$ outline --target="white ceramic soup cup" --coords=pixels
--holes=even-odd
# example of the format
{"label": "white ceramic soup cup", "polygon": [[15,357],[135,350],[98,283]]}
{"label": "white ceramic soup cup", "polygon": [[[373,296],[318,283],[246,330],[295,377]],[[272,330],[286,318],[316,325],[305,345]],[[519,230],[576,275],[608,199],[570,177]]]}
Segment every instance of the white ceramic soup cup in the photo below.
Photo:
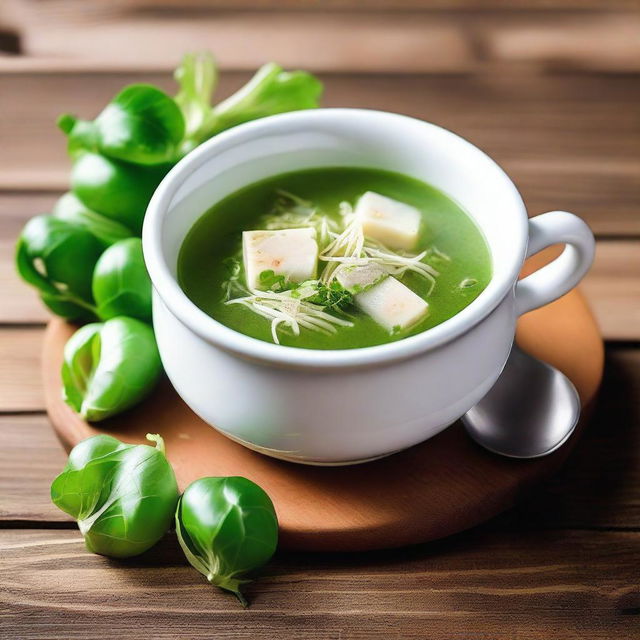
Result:
{"label": "white ceramic soup cup", "polygon": [[[432,124],[396,114],[358,109],[319,109],[274,116],[239,126],[210,140],[185,157],[164,179],[149,204],[143,231],[144,256],[154,287],[154,326],[164,367],[177,392],[194,412],[225,435],[253,449],[275,457],[308,464],[351,464],[386,455],[424,441],[454,422],[482,398],[498,378],[511,349],[517,316],[554,300],[574,287],[587,271],[593,259],[594,239],[585,222],[568,212],[553,211],[528,220],[523,201],[511,180],[491,158],[457,135]],[[215,203],[242,187],[279,173],[325,166],[372,167],[399,172],[434,185],[458,203],[476,220],[490,248],[493,264],[493,279],[475,301],[449,320],[418,335],[385,345],[349,350],[320,351],[281,346],[253,339],[222,325],[199,309],[184,293],[176,280],[177,260],[183,240],[198,218]],[[555,261],[519,282],[517,278],[525,257],[555,243],[566,243],[566,249]]]}

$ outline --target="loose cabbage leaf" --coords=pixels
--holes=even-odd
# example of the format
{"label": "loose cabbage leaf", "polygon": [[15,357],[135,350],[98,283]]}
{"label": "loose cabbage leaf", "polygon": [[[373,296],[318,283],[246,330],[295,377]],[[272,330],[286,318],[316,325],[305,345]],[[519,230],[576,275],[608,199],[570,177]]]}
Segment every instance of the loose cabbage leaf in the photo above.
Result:
{"label": "loose cabbage leaf", "polygon": [[210,106],[211,96],[218,80],[214,60],[210,55],[187,55],[176,72],[176,76],[181,88],[175,99],[182,111],[186,124],[186,135],[182,147],[183,153],[191,150],[207,139],[227,129],[249,121],[280,113],[317,107],[322,91],[322,85],[316,77],[303,71],[286,72],[275,63],[269,63],[260,68],[248,83],[235,93],[215,106]]}
{"label": "loose cabbage leaf", "polygon": [[322,93],[322,84],[315,76],[303,71],[285,71],[275,63],[268,63],[259,69],[250,81],[234,94],[214,107],[205,126],[207,138],[220,132],[243,123],[279,113],[316,108]]}
{"label": "loose cabbage leaf", "polygon": [[186,153],[196,146],[202,140],[207,139],[203,129],[212,109],[211,102],[218,80],[217,66],[213,57],[209,52],[185,54],[179,67],[175,71],[174,76],[180,87],[178,94],[174,98],[182,113],[185,124],[185,139],[182,145],[182,152]]}

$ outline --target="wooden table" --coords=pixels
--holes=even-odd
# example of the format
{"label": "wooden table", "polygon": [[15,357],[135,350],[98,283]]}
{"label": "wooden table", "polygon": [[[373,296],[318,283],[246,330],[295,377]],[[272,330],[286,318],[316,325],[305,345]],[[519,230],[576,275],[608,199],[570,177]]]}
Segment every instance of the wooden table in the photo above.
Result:
{"label": "wooden table", "polygon": [[[525,0],[509,3],[458,0],[453,2],[332,0],[325,3],[282,0],[277,10],[261,0],[86,2],[5,0],[0,13],[0,99],[0,638],[20,638],[358,638],[527,639],[640,638],[640,77],[640,16],[637,2],[620,0],[602,7],[596,0],[547,3]],[[599,237],[596,262],[584,285],[607,339],[607,363],[600,403],[590,427],[561,474],[533,495],[523,496],[519,507],[477,529],[432,544],[388,552],[344,555],[279,554],[247,592],[253,604],[247,611],[208,585],[185,562],[172,535],[144,556],[123,564],[86,553],[74,523],[49,503],[49,483],[66,461],[44,415],[38,360],[46,315],[34,294],[17,280],[12,267],[13,243],[26,219],[49,208],[66,186],[68,164],[54,118],[68,109],[91,118],[115,91],[128,82],[149,81],[173,90],[169,71],[182,49],[215,48],[224,69],[221,96],[248,78],[248,70],[270,58],[316,70],[327,85],[325,104],[390,109],[431,120],[462,134],[492,154],[516,180],[533,215],[551,209],[568,209],[584,217]]]}

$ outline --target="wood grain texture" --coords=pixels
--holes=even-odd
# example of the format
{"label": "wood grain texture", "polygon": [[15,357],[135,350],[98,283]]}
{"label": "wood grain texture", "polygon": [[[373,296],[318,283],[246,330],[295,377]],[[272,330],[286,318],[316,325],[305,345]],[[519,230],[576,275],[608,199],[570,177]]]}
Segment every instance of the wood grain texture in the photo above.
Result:
{"label": "wood grain texture", "polygon": [[[472,43],[460,28],[448,21],[428,15],[392,13],[380,16],[369,12],[342,12],[338,17],[321,11],[311,17],[294,12],[216,12],[212,14],[202,13],[194,19],[180,12],[168,15],[96,13],[92,10],[57,13],[48,12],[38,5],[38,11],[20,26],[22,49],[26,57],[49,59],[82,59],[84,64],[111,69],[171,69],[185,50],[213,50],[223,69],[252,70],[272,59],[284,66],[320,71],[332,70],[372,72],[397,71],[459,72],[472,70],[475,66]],[[0,59],[0,69],[6,64]]]}
{"label": "wood grain texture", "polygon": [[594,266],[584,281],[585,290],[600,325],[609,339],[636,341],[640,339],[640,240],[620,241],[602,241],[597,243]]}
{"label": "wood grain texture", "polygon": [[[526,12],[541,10],[551,14],[570,10],[577,13],[604,8],[601,0],[524,0],[391,0],[317,0],[117,0],[92,0],[93,13],[119,14],[123,15],[132,12],[202,11],[257,9],[275,11],[286,9],[294,9],[307,13],[331,10],[357,10],[366,11],[377,10],[398,12],[408,10],[432,11],[451,10],[477,10],[488,11],[498,9]],[[2,16],[8,23],[17,25],[29,20],[38,6],[34,0],[5,0],[5,9]],[[639,0],[608,0],[606,6],[610,10],[631,10],[640,8]],[[48,11],[59,12],[75,10],[85,4],[75,0],[58,0],[47,4],[55,6]]]}
{"label": "wood grain texture", "polygon": [[[35,290],[20,279],[15,269],[14,262],[14,242],[4,242],[0,239],[0,298],[3,302],[0,308],[0,323],[20,324],[33,323],[41,324],[49,319],[49,314],[40,300]],[[3,340],[0,336],[0,345]]]}
{"label": "wood grain texture", "polygon": [[40,368],[40,360],[43,336],[42,328],[13,328],[11,329],[0,329],[0,412],[33,411],[41,411],[44,405],[44,399],[40,380],[37,374]]}
{"label": "wood grain texture", "polygon": [[286,66],[300,66],[317,71],[402,72],[461,72],[496,67],[523,66],[536,69],[555,68],[624,72],[640,70],[639,13],[603,5],[590,11],[515,11],[510,7],[477,7],[463,11],[441,7],[425,11],[416,5],[399,9],[393,4],[364,8],[344,4],[337,9],[327,5],[308,3],[307,8],[279,6],[235,9],[231,7],[166,5],[162,7],[127,2],[86,4],[71,0],[43,3],[30,0],[7,0],[6,19],[18,30],[23,61],[14,56],[0,61],[0,68],[12,68],[24,61],[47,60],[106,69],[171,69],[175,59],[185,50],[212,48],[224,69],[252,69],[271,58]]}
{"label": "wood grain texture", "polygon": [[620,14],[605,12],[600,14],[580,15],[574,14],[529,16],[524,20],[512,20],[498,24],[488,24],[484,33],[483,44],[487,58],[495,63],[512,64],[518,63],[549,69],[583,69],[592,71],[636,72],[640,70],[640,39],[637,35],[640,24],[640,13]]}
{"label": "wood grain texture", "polygon": [[521,527],[610,528],[616,527],[640,529],[640,349],[610,346],[607,352],[605,374],[596,409],[585,432],[562,471],[531,499],[524,502],[510,514],[509,520]]}
{"label": "wood grain texture", "polygon": [[[0,242],[7,243],[13,242],[28,219],[38,214],[49,212],[59,196],[63,192],[57,191],[52,193],[27,191],[12,191],[0,191]],[[37,152],[34,148],[33,152],[35,156]]]}
{"label": "wood grain texture", "polygon": [[0,527],[39,522],[49,527],[52,523],[72,523],[71,519],[52,504],[49,491],[52,480],[62,469],[66,462],[66,455],[45,417],[41,415],[20,416],[16,415],[0,416],[0,484]]}
{"label": "wood grain texture", "polygon": [[381,638],[447,640],[537,638],[548,640],[606,640],[637,637],[640,591],[637,584],[637,567],[640,560],[640,532],[501,532],[478,530],[438,543],[378,554],[340,555],[280,554],[246,590],[252,605],[243,611],[234,599],[209,586],[199,574],[186,564],[172,535],[141,557],[119,562],[86,553],[78,531],[44,531],[0,530],[0,600],[4,626],[0,638],[50,639],[139,637],[142,628],[146,637],[157,639],[182,638],[345,639],[376,640]]}

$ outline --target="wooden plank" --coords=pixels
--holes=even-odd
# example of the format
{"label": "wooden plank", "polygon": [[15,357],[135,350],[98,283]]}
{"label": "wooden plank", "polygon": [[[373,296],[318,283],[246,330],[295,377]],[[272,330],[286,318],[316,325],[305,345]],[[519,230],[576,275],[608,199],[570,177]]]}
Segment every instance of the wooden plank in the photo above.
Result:
{"label": "wooden plank", "polygon": [[35,290],[23,282],[16,272],[14,264],[14,250],[13,243],[0,242],[0,294],[3,302],[0,308],[0,323],[21,324],[29,324],[34,323],[43,324],[48,320],[49,314],[41,302]]}
{"label": "wooden plank", "polygon": [[538,160],[506,159],[501,164],[512,178],[522,195],[531,216],[550,210],[566,210],[574,212],[585,220],[596,234],[603,236],[640,235],[640,217],[637,212],[640,201],[640,163],[623,161],[603,163],[596,158],[577,158],[573,161],[558,157],[558,153],[551,153],[548,161]]}
{"label": "wooden plank", "polygon": [[[445,20],[419,14],[384,14],[344,12],[338,15],[322,12],[314,14],[312,20],[296,12],[218,12],[190,18],[179,13],[168,16],[130,15],[123,17],[78,11],[61,16],[47,16],[39,4],[37,18],[21,29],[21,47],[26,57],[67,59],[80,58],[96,67],[150,69],[170,69],[184,51],[208,49],[214,51],[222,67],[228,69],[252,70],[269,60],[275,60],[284,66],[315,70],[461,72],[474,68],[472,44],[461,29]],[[5,60],[0,66],[11,65],[13,60]]]}
{"label": "wooden plank", "polygon": [[609,640],[614,637],[635,637],[640,592],[637,585],[637,567],[640,560],[640,532],[489,533],[477,530],[439,543],[385,553],[342,556],[280,555],[267,567],[259,579],[245,588],[253,606],[244,611],[231,596],[218,592],[186,563],[172,535],[144,556],[119,562],[85,552],[78,531],[36,531],[4,530],[0,532],[0,599],[5,623],[13,636],[26,640],[42,638],[136,637],[142,627],[150,638],[190,637],[259,638],[425,638],[455,640],[486,637],[495,640],[522,638]]}
{"label": "wooden plank", "polygon": [[38,328],[24,329],[10,329],[2,328],[0,332],[0,412],[27,411],[41,411],[44,407],[44,402],[40,372],[40,357],[43,329]]}
{"label": "wooden plank", "polygon": [[66,455],[44,415],[12,416],[0,416],[0,436],[2,440],[0,451],[0,493],[2,497],[0,504],[0,526],[14,525],[28,522],[65,523],[72,523],[71,518],[55,507],[49,498],[49,490],[52,480],[62,469],[66,462]]}
{"label": "wooden plank", "polygon": [[486,25],[482,41],[487,59],[495,63],[512,64],[523,63],[545,68],[582,69],[593,71],[613,71],[624,72],[640,70],[640,39],[637,34],[640,28],[640,16],[632,14],[622,15],[611,12],[596,14],[538,15]]}
{"label": "wooden plank", "polygon": [[13,242],[28,219],[39,214],[50,212],[53,205],[61,193],[60,191],[54,192],[18,192],[6,191],[0,193],[0,242]]}
{"label": "wooden plank", "polygon": [[[330,10],[376,10],[389,11],[389,0],[120,0],[116,4],[110,0],[92,0],[93,12],[116,12],[120,13],[150,11],[255,10],[267,10],[272,11],[293,9],[308,13]],[[513,11],[529,11],[560,12],[569,10],[579,12],[604,8],[601,0],[530,0],[393,0],[393,11],[413,10],[428,11],[455,10],[466,10],[470,9],[483,11],[506,9]],[[24,0],[4,0],[8,7],[5,11],[5,20],[13,18],[15,22],[25,18],[23,5],[30,5]],[[609,10],[633,9],[639,6],[638,0],[607,0],[607,6]],[[56,9],[65,8],[76,9],[77,5],[71,0],[58,0]]]}
{"label": "wooden plank", "polygon": [[640,243],[636,241],[600,241],[597,245],[594,265],[584,281],[584,290],[590,302],[604,334],[607,339],[636,341],[640,339]]}
{"label": "wooden plank", "polygon": [[605,372],[598,403],[590,423],[562,471],[545,487],[536,492],[535,496],[521,504],[507,517],[519,528],[537,527],[594,528],[633,527],[640,530],[640,350],[636,348],[610,347],[606,351]]}
{"label": "wooden plank", "polygon": [[45,323],[49,316],[34,290],[26,285],[17,275],[14,264],[15,242],[22,228],[28,219],[41,213],[49,212],[59,193],[24,193],[6,192],[0,194],[0,298],[3,302],[0,306],[0,323]]}
{"label": "wooden plank", "polygon": [[[465,11],[445,6],[425,11],[419,6],[374,5],[366,11],[355,5],[330,6],[308,3],[303,11],[300,6],[237,7],[167,5],[159,7],[151,4],[98,2],[88,7],[69,0],[44,4],[26,0],[9,2],[6,20],[19,31],[21,51],[29,58],[65,61],[109,69],[170,69],[176,57],[186,50],[212,48],[225,69],[251,69],[268,59],[275,59],[287,66],[301,66],[318,71],[460,72],[483,66],[521,64],[619,72],[640,70],[640,43],[636,35],[640,25],[638,13],[602,6],[597,10],[560,12],[556,7],[549,11],[515,11],[509,5],[467,7]],[[10,57],[0,63],[8,68],[23,63],[19,58]]]}
{"label": "wooden plank", "polygon": [[[623,76],[545,76],[541,77],[497,76],[490,77],[366,76],[325,76],[327,106],[351,106],[395,111],[429,120],[458,132],[488,152],[509,171],[522,188],[532,211],[563,207],[572,208],[590,222],[598,232],[610,234],[640,233],[640,216],[636,215],[640,194],[640,164],[636,153],[640,145],[640,120],[637,116],[637,105],[640,100],[640,83]],[[0,136],[7,152],[0,156],[0,189],[63,189],[67,186],[69,162],[65,153],[63,138],[54,125],[58,114],[71,110],[83,117],[92,117],[125,84],[138,81],[155,82],[173,92],[173,83],[167,74],[105,74],[98,77],[82,73],[67,73],[56,76],[32,74],[20,75],[0,75],[0,84],[5,88],[0,94]],[[248,78],[246,74],[223,74],[220,95],[225,96]],[[16,109],[15,96],[20,96],[20,109]]]}
{"label": "wooden plank", "polygon": [[[640,349],[609,347],[605,375],[598,405],[588,428],[560,474],[545,487],[538,487],[534,494],[513,511],[494,523],[496,528],[511,526],[524,530],[540,528],[640,528]],[[51,505],[48,496],[50,482],[64,465],[65,457],[46,416],[42,415],[0,417],[0,436],[3,443],[0,454],[0,527],[12,523],[51,523],[70,522],[69,518]]]}

